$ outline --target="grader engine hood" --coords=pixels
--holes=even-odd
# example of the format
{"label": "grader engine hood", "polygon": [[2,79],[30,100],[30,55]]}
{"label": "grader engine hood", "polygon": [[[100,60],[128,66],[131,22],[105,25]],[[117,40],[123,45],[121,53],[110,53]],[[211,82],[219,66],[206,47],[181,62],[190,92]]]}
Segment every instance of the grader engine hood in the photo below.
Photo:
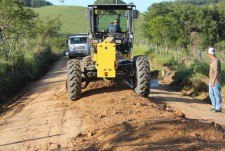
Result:
{"label": "grader engine hood", "polygon": [[92,59],[96,62],[95,64],[97,71],[97,77],[100,78],[115,78],[116,76],[116,68],[115,70],[116,64],[116,46],[115,42],[114,37],[108,37],[101,43],[97,44],[97,53],[93,56],[94,58]]}

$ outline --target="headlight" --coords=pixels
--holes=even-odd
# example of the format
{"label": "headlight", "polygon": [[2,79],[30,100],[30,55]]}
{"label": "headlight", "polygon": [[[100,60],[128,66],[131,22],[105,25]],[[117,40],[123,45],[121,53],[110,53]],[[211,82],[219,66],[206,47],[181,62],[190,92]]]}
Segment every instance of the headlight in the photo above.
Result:
{"label": "headlight", "polygon": [[114,41],[116,42],[114,43],[121,44],[121,40],[119,39],[118,39]]}

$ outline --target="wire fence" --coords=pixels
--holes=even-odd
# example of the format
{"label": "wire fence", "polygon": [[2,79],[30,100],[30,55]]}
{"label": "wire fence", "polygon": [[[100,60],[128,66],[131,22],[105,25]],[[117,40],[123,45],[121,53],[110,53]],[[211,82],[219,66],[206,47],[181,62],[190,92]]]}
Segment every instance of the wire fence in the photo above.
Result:
{"label": "wire fence", "polygon": [[[200,49],[198,50],[194,49],[186,50],[178,48],[174,48],[166,50],[166,48],[152,44],[148,44],[148,42],[146,41],[142,41],[138,43],[136,43],[136,44],[139,49],[143,49],[139,52],[145,52],[145,54],[149,54],[152,53],[156,55],[162,56],[162,58],[172,58],[176,61],[180,61],[182,59],[186,59],[184,58],[190,59],[194,61],[199,61],[197,62],[203,63],[205,62],[210,63],[210,60],[207,53],[207,49],[201,50]],[[225,63],[225,50],[220,50],[216,52],[216,56],[219,58],[222,63]]]}

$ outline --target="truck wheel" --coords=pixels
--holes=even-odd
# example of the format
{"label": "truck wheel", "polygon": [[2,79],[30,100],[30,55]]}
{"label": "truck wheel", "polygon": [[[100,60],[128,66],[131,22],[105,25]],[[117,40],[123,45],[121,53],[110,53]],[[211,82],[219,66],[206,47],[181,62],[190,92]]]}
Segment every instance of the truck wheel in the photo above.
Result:
{"label": "truck wheel", "polygon": [[82,83],[81,72],[80,61],[76,59],[70,59],[69,61],[68,59],[67,70],[67,89],[69,98],[74,101],[79,99],[81,98],[82,90]]}
{"label": "truck wheel", "polygon": [[135,64],[134,63],[135,67],[134,86],[134,91],[142,96],[147,97],[149,95],[150,91],[151,80],[150,73],[150,67],[149,62],[147,58],[148,57],[142,56],[138,56],[135,60],[134,58]]}

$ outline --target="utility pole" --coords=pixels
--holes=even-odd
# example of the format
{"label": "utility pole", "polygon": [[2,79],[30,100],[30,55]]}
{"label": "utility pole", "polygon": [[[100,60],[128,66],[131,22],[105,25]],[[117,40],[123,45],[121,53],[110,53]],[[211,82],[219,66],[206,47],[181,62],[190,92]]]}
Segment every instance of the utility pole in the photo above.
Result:
{"label": "utility pole", "polygon": [[58,0],[62,3],[62,7],[65,0]]}

